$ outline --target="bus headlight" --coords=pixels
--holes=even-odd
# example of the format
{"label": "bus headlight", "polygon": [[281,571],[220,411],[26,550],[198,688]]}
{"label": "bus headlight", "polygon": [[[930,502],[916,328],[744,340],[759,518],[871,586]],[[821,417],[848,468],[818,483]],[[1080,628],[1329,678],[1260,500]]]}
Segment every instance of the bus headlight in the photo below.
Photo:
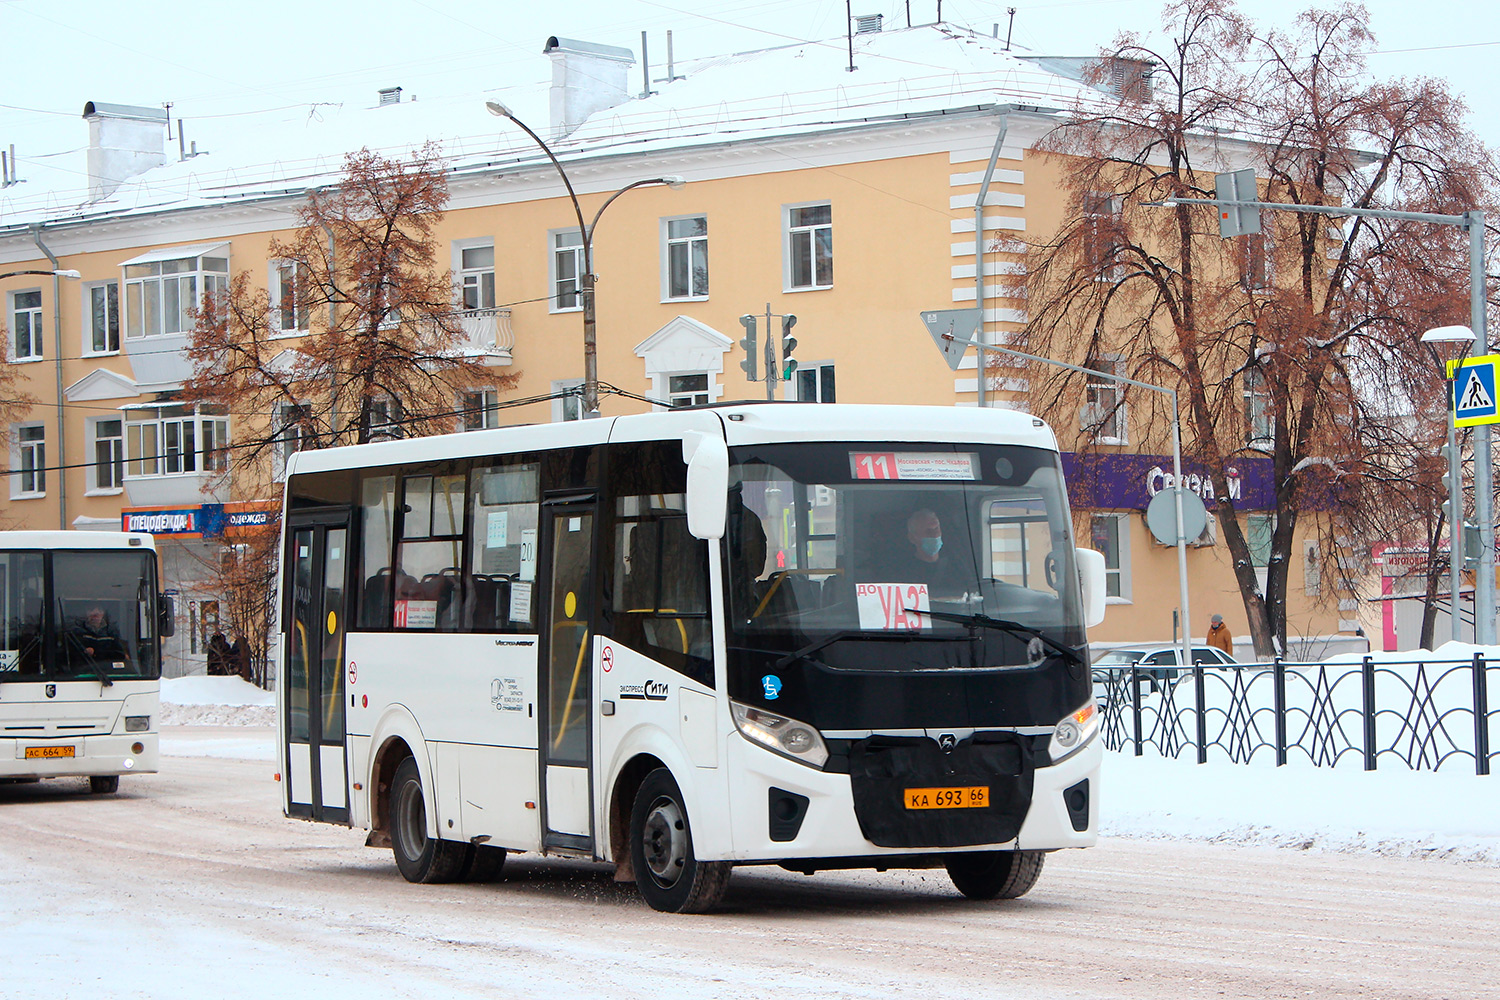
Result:
{"label": "bus headlight", "polygon": [[127,716],[125,719],[125,732],[144,732],[149,731],[150,725],[150,716]]}
{"label": "bus headlight", "polygon": [[1099,727],[1099,718],[1096,703],[1091,699],[1088,703],[1059,722],[1055,728],[1049,747],[1050,756],[1053,764],[1059,763],[1077,752],[1085,746],[1097,735]]}
{"label": "bus headlight", "polygon": [[806,765],[820,769],[828,759],[828,752],[820,733],[808,724],[736,702],[730,701],[737,729],[749,740]]}

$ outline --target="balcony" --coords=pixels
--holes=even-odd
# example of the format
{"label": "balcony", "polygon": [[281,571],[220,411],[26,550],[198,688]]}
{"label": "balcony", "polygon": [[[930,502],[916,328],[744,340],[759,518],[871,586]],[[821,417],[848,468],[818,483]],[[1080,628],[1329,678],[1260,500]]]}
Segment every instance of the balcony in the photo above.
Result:
{"label": "balcony", "polygon": [[456,311],[451,315],[458,323],[463,332],[456,346],[458,352],[463,356],[490,366],[507,366],[512,364],[512,349],[514,345],[514,337],[511,325],[511,309],[492,307]]}

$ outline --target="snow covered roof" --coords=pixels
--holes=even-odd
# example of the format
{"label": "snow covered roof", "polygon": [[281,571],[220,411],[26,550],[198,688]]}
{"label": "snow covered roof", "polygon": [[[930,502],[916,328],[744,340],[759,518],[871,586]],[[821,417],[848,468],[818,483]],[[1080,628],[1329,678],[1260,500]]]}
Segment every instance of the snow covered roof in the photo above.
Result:
{"label": "snow covered roof", "polygon": [[[854,36],[853,73],[846,39],[804,43],[676,64],[681,78],[590,115],[569,134],[548,139],[561,159],[662,152],[727,142],[813,134],[905,118],[975,110],[1003,104],[1043,108],[1070,108],[1093,93],[1078,82],[1006,48],[1001,41],[944,23]],[[346,154],[362,147],[397,157],[433,141],[456,173],[537,165],[543,155],[521,130],[486,111],[485,101],[500,100],[540,133],[548,134],[549,88],[539,81],[507,88],[475,89],[381,106],[373,93],[368,107],[312,103],[258,113],[174,121],[171,143],[163,133],[164,162],[125,179],[107,197],[90,199],[88,146],[27,162],[27,183],[0,190],[0,234],[33,224],[92,220],[285,197],[337,180]]]}

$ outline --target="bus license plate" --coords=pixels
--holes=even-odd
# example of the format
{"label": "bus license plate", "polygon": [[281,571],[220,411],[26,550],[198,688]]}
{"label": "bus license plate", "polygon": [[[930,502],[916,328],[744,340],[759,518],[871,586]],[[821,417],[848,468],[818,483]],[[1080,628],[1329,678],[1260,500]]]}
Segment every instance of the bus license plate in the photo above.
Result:
{"label": "bus license plate", "polygon": [[989,807],[989,786],[967,786],[962,787],[928,788],[909,788],[904,791],[905,807],[909,810],[924,809],[977,808]]}
{"label": "bus license plate", "polygon": [[71,758],[75,756],[75,746],[37,746],[25,748],[25,758]]}

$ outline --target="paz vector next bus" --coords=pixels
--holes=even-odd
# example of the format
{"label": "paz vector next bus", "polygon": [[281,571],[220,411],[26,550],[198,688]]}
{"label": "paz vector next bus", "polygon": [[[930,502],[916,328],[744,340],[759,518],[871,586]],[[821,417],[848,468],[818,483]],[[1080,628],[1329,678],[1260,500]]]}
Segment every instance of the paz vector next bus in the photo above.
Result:
{"label": "paz vector next bus", "polygon": [[390,846],[401,873],[414,883],[493,878],[510,850],[611,862],[660,911],[705,911],[721,898],[734,865],[775,864],[797,871],[945,866],[959,892],[977,899],[1020,896],[1036,883],[1046,851],[1095,843],[1100,755],[1084,628],[1103,617],[1105,568],[1100,554],[1076,547],[1055,437],[1043,421],[1016,412],[897,406],[734,404],[300,452],[291,459],[286,486],[278,679],[279,755],[287,815],[369,829],[369,845]]}

